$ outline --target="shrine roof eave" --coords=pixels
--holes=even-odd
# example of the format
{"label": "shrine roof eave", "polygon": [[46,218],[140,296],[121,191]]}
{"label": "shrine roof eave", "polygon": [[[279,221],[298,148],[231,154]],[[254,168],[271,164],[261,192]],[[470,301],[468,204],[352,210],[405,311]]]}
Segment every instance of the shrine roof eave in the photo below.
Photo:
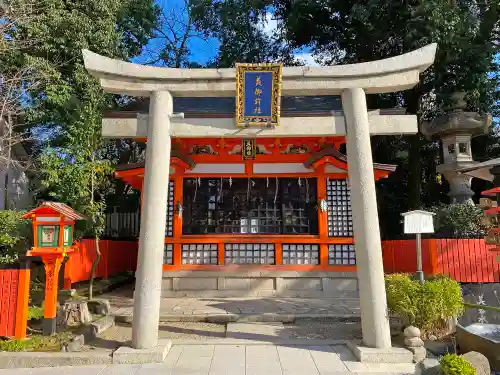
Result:
{"label": "shrine roof eave", "polygon": [[[282,95],[297,96],[336,95],[348,88],[362,88],[369,94],[395,92],[410,89],[419,82],[419,74],[434,63],[437,44],[434,43],[408,53],[376,61],[353,64],[317,67],[283,67]],[[169,91],[174,96],[199,96],[235,96],[236,92],[235,78],[237,73],[234,68],[220,69],[192,69],[153,67],[112,59],[83,49],[84,65],[93,76],[100,79],[100,83],[104,90],[111,93],[139,96],[147,96],[153,91]]]}
{"label": "shrine roof eave", "polygon": [[[332,158],[337,161],[340,161],[344,166],[347,171],[347,156],[339,151],[332,145],[327,145],[322,149],[312,154],[310,158],[303,163],[306,168],[316,167],[319,164],[327,162]],[[397,167],[396,165],[385,164],[377,163],[373,164],[375,170],[389,174],[395,171]]]}
{"label": "shrine roof eave", "polygon": [[40,204],[40,206],[24,214],[23,218],[30,218],[34,215],[59,214],[71,220],[86,220],[86,217],[82,215],[64,203],[56,202],[45,201]]}
{"label": "shrine roof eave", "polygon": [[[126,177],[138,176],[144,174],[145,163],[136,163],[132,164],[123,164],[116,167],[115,177],[120,178],[126,174]],[[383,172],[384,174],[388,175],[396,170],[397,166],[395,165],[384,164],[378,163],[373,164],[375,171]],[[326,155],[334,158],[347,166],[347,160],[345,155],[339,153],[340,157],[330,155]],[[307,167],[313,167],[313,165],[306,162],[303,164]],[[123,172],[127,172],[123,174]],[[324,157],[320,158],[323,159]]]}

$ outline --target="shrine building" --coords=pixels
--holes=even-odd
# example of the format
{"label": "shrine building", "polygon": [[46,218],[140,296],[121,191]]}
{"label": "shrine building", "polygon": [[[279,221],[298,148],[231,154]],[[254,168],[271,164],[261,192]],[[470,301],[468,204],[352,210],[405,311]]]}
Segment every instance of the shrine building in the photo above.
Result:
{"label": "shrine building", "polygon": [[142,192],[141,222],[134,302],[132,345],[136,350],[157,346],[161,297],[359,297],[364,346],[387,351],[391,346],[375,186],[376,180],[387,177],[396,167],[372,162],[371,135],[414,134],[418,132],[417,117],[400,110],[368,110],[365,95],[411,90],[419,81],[419,75],[433,63],[437,45],[432,44],[412,52],[378,61],[347,65],[322,67],[285,67],[275,64],[237,64],[235,69],[181,69],[144,66],[112,59],[84,50],[83,55],[87,70],[98,79],[106,92],[137,97],[134,107],[104,115],[102,137],[146,141],[146,164],[118,166],[116,176]]}
{"label": "shrine building", "polygon": [[[345,136],[256,137],[173,137],[169,173],[169,188],[164,243],[162,297],[358,297],[355,248],[347,160],[341,150],[345,150]],[[173,113],[183,113],[184,120],[197,119],[213,122],[235,120],[235,98],[174,98]],[[292,117],[306,123],[315,121],[315,117],[333,117],[333,111],[341,113],[342,108],[340,96],[321,96],[317,97],[283,97],[281,108],[281,123]],[[145,164],[119,165],[114,175],[142,192]],[[107,118],[135,118],[148,112],[148,102],[144,99],[119,112],[105,114]],[[387,177],[396,166],[374,163],[373,173],[375,181]],[[380,113],[393,115],[395,120],[405,112],[394,110]],[[139,136],[138,140],[148,140]]]}

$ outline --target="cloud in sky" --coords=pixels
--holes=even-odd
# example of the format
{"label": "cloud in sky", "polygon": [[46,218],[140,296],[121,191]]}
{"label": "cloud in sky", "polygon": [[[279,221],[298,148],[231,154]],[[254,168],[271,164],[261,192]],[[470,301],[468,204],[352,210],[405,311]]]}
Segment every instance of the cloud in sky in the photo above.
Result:
{"label": "cloud in sky", "polygon": [[260,26],[263,32],[268,35],[271,36],[273,35],[278,26],[278,23],[276,19],[273,19],[273,15],[271,12],[267,12],[266,15],[265,19],[262,20]]}
{"label": "cloud in sky", "polygon": [[[265,18],[261,22],[259,26],[264,33],[271,37],[277,36],[276,31],[278,27],[278,21],[274,17],[272,11],[267,11]],[[307,66],[319,66],[319,64],[315,61],[313,56],[311,52],[306,49],[301,50],[296,52],[295,55],[296,58],[301,61]]]}
{"label": "cloud in sky", "polygon": [[303,52],[295,54],[295,57],[299,60],[303,61],[306,66],[310,66],[312,67],[316,66],[320,66],[314,59],[313,55],[309,52]]}

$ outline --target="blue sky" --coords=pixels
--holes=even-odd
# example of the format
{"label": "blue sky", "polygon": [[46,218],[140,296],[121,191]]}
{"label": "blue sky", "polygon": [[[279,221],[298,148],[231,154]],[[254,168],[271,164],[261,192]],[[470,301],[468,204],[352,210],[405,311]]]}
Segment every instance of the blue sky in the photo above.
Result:
{"label": "blue sky", "polygon": [[[191,53],[191,60],[201,64],[205,64],[216,56],[220,44],[217,39],[211,38],[208,40],[202,40],[199,38],[190,38],[188,44],[189,50]],[[184,9],[184,0],[155,0],[156,3],[162,8],[165,13],[170,11],[186,19],[187,15]],[[146,63],[149,58],[148,50],[157,49],[161,44],[160,38],[155,40],[152,40],[144,50],[142,55],[132,60],[133,62],[142,63]]]}
{"label": "blue sky", "polygon": [[[211,38],[207,40],[203,40],[199,38],[190,38],[188,44],[189,50],[191,53],[191,61],[196,62],[200,64],[204,64],[216,57],[220,43],[217,39]],[[184,0],[155,0],[158,5],[166,12],[175,12],[175,14],[187,19],[187,15],[184,9]],[[145,49],[142,55],[132,60],[133,62],[140,63],[147,63],[150,55],[148,51],[157,49],[160,46],[161,40],[152,40]],[[267,18],[262,23],[262,28],[264,32],[272,34],[277,25],[277,21],[272,19],[272,13],[268,13]],[[312,66],[317,65],[308,50],[297,51],[296,56],[306,64]]]}

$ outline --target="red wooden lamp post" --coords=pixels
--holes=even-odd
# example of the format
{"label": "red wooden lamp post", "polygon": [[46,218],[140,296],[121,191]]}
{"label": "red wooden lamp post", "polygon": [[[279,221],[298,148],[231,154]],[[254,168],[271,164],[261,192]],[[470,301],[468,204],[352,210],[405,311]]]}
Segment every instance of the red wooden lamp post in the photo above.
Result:
{"label": "red wooden lamp post", "polygon": [[70,207],[62,203],[50,202],[43,202],[40,206],[32,210],[25,214],[24,218],[32,220],[33,226],[34,246],[26,255],[41,257],[44,264],[46,280],[45,285],[44,314],[43,334],[50,335],[56,333],[56,321],[58,286],[58,275],[63,260],[66,253],[73,251],[72,245],[73,241],[74,226],[75,220],[84,220],[85,218]]}

